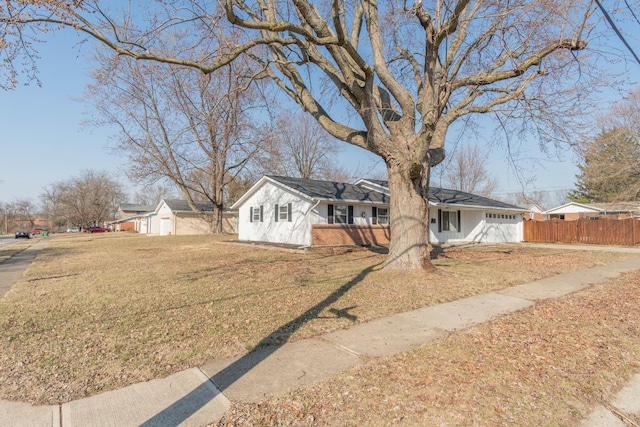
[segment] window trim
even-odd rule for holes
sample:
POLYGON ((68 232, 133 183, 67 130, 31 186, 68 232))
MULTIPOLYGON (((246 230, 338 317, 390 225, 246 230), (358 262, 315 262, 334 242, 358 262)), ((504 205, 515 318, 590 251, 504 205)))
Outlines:
POLYGON ((461 211, 459 210, 455 211, 438 209, 438 218, 439 220, 438 231, 442 232, 461 233, 461 211), (454 225, 452 230, 452 224, 454 225))
POLYGON ((349 223, 349 207, 346 205, 334 205, 334 220, 335 224, 341 224, 345 225, 349 223))
POLYGON ((327 204, 327 220, 328 224, 350 225, 354 223, 353 219, 354 205, 345 205, 341 204, 339 205, 331 204, 327 204), (346 207, 346 222, 342 222, 336 221, 337 215, 335 210, 339 207, 346 207))
POLYGON ((274 222, 292 222, 292 203, 287 203, 286 205, 282 205, 276 204, 274 206, 274 222))
POLYGON ((263 205, 258 205, 260 206, 254 206, 250 207, 250 222, 263 222, 263 205))
POLYGON ((389 209, 388 207, 379 207, 381 208, 377 208, 377 215, 376 219, 377 224, 382 225, 389 225, 390 220, 389 209), (386 214, 381 215, 380 212, 381 210, 386 211, 386 214))

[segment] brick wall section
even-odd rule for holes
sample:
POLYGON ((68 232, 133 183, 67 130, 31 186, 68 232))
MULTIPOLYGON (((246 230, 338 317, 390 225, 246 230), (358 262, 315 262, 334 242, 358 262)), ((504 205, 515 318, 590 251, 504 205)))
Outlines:
POLYGON ((135 227, 135 223, 133 222, 125 222, 119 224, 119 231, 134 231, 135 227))
POLYGON ((388 226, 380 226, 376 225, 370 226, 342 225, 335 225, 317 224, 312 226, 312 246, 322 246, 353 245, 361 246, 384 245, 389 245, 390 231, 388 226))

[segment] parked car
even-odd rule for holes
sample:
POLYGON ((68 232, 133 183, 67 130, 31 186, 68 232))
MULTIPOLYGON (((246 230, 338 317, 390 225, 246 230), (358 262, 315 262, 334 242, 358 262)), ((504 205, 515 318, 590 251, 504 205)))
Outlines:
POLYGON ((70 227, 65 231, 68 233, 76 233, 80 232, 80 228, 78 227, 70 227))
POLYGON ((43 230, 42 228, 33 228, 31 231, 31 235, 33 236, 40 235, 43 230))
POLYGON ((17 230, 15 234, 15 238, 25 238, 30 239, 31 237, 31 235, 29 231, 25 230, 17 230))
POLYGON ((91 234, 92 233, 97 233, 108 232, 110 231, 106 228, 97 226, 93 226, 86 229, 84 231, 91 234))

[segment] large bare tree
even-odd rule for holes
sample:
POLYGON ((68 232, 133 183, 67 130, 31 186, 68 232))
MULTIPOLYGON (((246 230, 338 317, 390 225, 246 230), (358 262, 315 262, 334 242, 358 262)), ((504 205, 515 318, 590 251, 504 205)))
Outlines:
MULTIPOLYGON (((128 57, 114 56, 109 50, 98 56, 100 67, 92 73, 94 80, 86 92, 98 112, 92 123, 98 126, 106 124, 118 128, 115 144, 115 151, 129 159, 128 177, 135 182, 150 184, 164 179, 173 182, 194 212, 207 221, 213 233, 222 233, 222 216, 224 207, 225 187, 239 176, 262 146, 261 132, 257 131, 259 121, 254 119, 251 114, 261 103, 256 88, 251 85, 251 70, 242 59, 216 72, 204 74, 197 70, 159 62, 140 62, 128 57), (202 209, 198 201, 211 202, 212 210, 202 209)), ((164 48, 183 51, 191 49, 193 56, 205 56, 209 50, 201 43, 193 48, 177 41, 164 48)))
POLYGON ((571 129, 558 120, 586 110, 575 102, 586 99, 594 84, 585 51, 594 23, 592 2, 581 0, 525 0, 497 1, 477 0, 391 1, 380 4, 373 0, 334 1, 280 0, 225 0, 220 11, 209 2, 193 0, 158 2, 146 22, 132 18, 137 15, 112 13, 107 2, 30 1, 6 2, 0 11, 0 20, 6 24, 4 43, 9 59, 31 47, 25 37, 27 28, 34 25, 49 29, 53 25, 70 26, 111 48, 120 55, 195 68, 208 74, 242 57, 251 57, 289 98, 314 117, 332 136, 377 154, 386 162, 391 198, 390 212, 392 234, 386 269, 432 268, 429 258, 427 197, 431 167, 443 161, 447 129, 459 119, 476 114, 492 113, 507 130, 513 123, 535 119, 534 130, 543 141, 570 137, 571 129), (217 32, 234 33, 234 44, 219 44, 209 55, 195 60, 178 52, 159 51, 157 39, 181 26, 193 29, 190 41, 196 43, 217 32))

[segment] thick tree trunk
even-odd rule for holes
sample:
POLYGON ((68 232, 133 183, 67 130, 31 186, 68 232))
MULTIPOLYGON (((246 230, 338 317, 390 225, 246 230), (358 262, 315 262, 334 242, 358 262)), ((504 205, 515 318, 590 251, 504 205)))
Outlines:
POLYGON ((414 174, 398 167, 388 166, 388 178, 390 194, 390 229, 391 237, 390 241, 389 254, 384 266, 384 270, 413 270, 417 269, 430 270, 434 269, 430 259, 430 248, 428 240, 428 205, 429 167, 420 168, 420 171, 414 174))
POLYGON ((214 204, 213 208, 213 212, 211 216, 211 221, 210 225, 211 229, 211 233, 215 234, 219 234, 223 232, 223 207, 220 205, 214 204))

